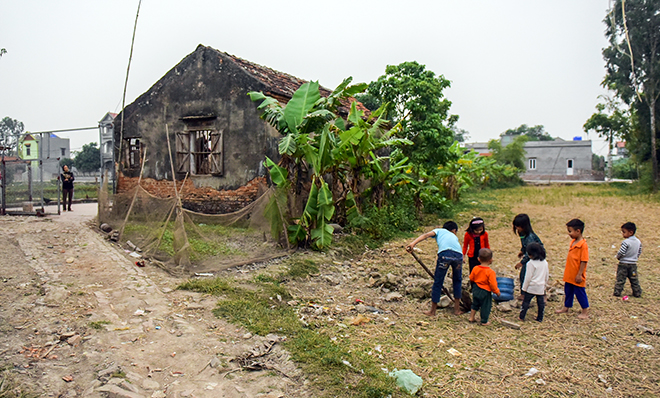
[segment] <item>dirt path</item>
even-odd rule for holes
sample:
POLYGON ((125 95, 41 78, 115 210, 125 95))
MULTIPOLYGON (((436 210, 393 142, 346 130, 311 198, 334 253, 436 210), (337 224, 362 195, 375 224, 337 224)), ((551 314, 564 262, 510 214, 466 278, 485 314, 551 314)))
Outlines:
POLYGON ((288 397, 305 396, 302 377, 278 343, 278 336, 254 336, 215 317, 211 312, 217 299, 194 293, 173 290, 180 281, 153 267, 137 268, 121 249, 109 243, 94 231, 91 221, 94 211, 80 205, 71 213, 41 219, 37 218, 0 217, 0 275, 2 282, 0 293, 0 331, 2 363, 19 371, 19 382, 40 395, 62 397, 288 397), (272 345, 270 361, 276 364, 274 371, 241 372, 231 359, 249 352, 262 352, 272 345))

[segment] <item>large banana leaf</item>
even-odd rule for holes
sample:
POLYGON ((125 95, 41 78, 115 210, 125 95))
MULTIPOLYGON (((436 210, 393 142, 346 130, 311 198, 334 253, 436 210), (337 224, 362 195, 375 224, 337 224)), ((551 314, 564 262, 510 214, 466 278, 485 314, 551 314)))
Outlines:
POLYGON ((348 87, 344 90, 344 94, 348 96, 352 96, 363 92, 368 88, 368 84, 366 83, 359 83, 348 87))
POLYGON ((333 228, 328 224, 333 216, 335 209, 332 194, 327 183, 321 178, 321 187, 318 191, 318 196, 317 201, 318 211, 316 223, 316 228, 312 229, 310 236, 315 246, 320 249, 331 244, 332 238, 333 228))
POLYGON ((285 223, 285 210, 287 207, 287 189, 278 187, 270 199, 264 210, 264 215, 269 222, 271 227, 271 236, 275 239, 279 239, 280 236, 284 229, 285 223))
POLYGON ((342 147, 349 144, 356 145, 358 144, 360 140, 364 135, 364 130, 363 130, 356 126, 355 126, 347 131, 343 132, 340 136, 341 140, 340 147, 342 147))
POLYGON ((325 173, 327 168, 331 167, 332 161, 332 141, 330 137, 330 132, 328 123, 326 124, 323 129, 320 136, 318 154, 318 164, 314 165, 316 173, 322 174, 325 173))
POLYGON ((349 113, 348 120, 352 123, 357 124, 361 121, 362 121, 361 117, 363 116, 364 112, 356 109, 356 102, 352 102, 351 104, 351 108, 349 113))
POLYGON ((316 184, 316 180, 317 179, 313 178, 308 200, 303 211, 300 224, 307 227, 311 226, 318 213, 318 202, 317 204, 318 196, 318 188, 316 184))
POLYGON ((303 84, 295 93, 284 109, 284 117, 290 131, 297 132, 297 126, 302 122, 304 117, 310 112, 314 105, 321 97, 319 90, 319 82, 309 82, 303 84))
POLYGON ((333 91, 330 95, 330 97, 340 97, 344 92, 347 86, 351 83, 353 79, 352 77, 348 77, 343 80, 333 91))
POLYGON ((341 130, 346 130, 346 124, 343 118, 336 118, 334 122, 335 126, 341 130))
POLYGON ((295 138, 295 134, 288 134, 281 139, 279 145, 279 153, 282 154, 292 155, 296 152, 297 146, 296 140, 295 138))
POLYGON ((312 230, 310 235, 312 240, 317 248, 321 249, 330 245, 331 245, 332 241, 333 228, 327 222, 319 223, 318 227, 313 229, 312 230))
POLYGON ((304 157, 305 161, 313 168, 316 173, 319 169, 319 150, 311 144, 307 143, 303 145, 302 144, 301 149, 305 156, 304 157))
POLYGON ((318 192, 317 204, 318 208, 318 222, 323 218, 329 222, 334 214, 335 209, 331 191, 327 183, 322 180, 322 184, 321 188, 318 192))
POLYGON ((261 100, 263 100, 270 97, 265 96, 262 92, 258 92, 252 91, 247 93, 251 100, 255 102, 261 100))
POLYGON ((345 203, 347 221, 351 224, 358 226, 362 220, 362 216, 359 211, 355 197, 352 191, 349 191, 346 196, 345 203))
POLYGON ((291 225, 287 228, 289 233, 289 242, 293 244, 297 244, 306 240, 307 234, 306 230, 304 226, 300 224, 291 225))
POLYGON ((269 171, 272 180, 276 185, 280 186, 284 185, 288 183, 287 176, 288 178, 288 172, 286 169, 279 166, 273 162, 270 158, 266 157, 265 164, 269 171))

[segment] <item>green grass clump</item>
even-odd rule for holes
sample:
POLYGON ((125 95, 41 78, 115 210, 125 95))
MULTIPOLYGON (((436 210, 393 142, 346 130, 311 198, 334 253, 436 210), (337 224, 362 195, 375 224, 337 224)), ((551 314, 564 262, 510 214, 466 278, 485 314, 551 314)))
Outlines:
POLYGON ((278 284, 281 282, 280 280, 268 275, 262 274, 258 274, 258 275, 254 277, 254 281, 258 283, 269 283, 278 284))
POLYGON ((115 372, 110 375, 110 378, 126 378, 126 374, 125 372, 120 370, 115 372))
POLYGON ((182 290, 186 290, 209 294, 218 295, 231 293, 235 290, 226 279, 220 278, 216 278, 212 279, 191 279, 179 285, 176 289, 182 290))
POLYGON ((304 260, 297 260, 289 265, 288 270, 281 275, 283 278, 290 279, 303 278, 311 274, 318 274, 319 270, 314 261, 308 259, 304 260))
POLYGON ((106 320, 100 320, 102 321, 98 321, 90 322, 89 325, 90 327, 97 330, 100 330, 104 328, 104 324, 105 325, 112 323, 106 320))
MULTIPOLYGON (((274 333, 288 337, 284 344, 296 362, 302 365, 306 372, 314 376, 315 384, 329 396, 376 398, 387 397, 397 391, 394 379, 387 376, 369 356, 356 352, 351 352, 349 348, 333 341, 327 336, 320 333, 311 326, 306 326, 300 321, 294 308, 285 303, 292 298, 277 279, 262 275, 254 278, 256 290, 232 285, 228 280, 220 278, 187 281, 177 288, 225 296, 218 304, 214 312, 216 316, 225 318, 232 322, 243 326, 254 334, 263 335, 274 333)), ((279 276, 301 277, 319 270, 311 260, 293 262, 288 271, 279 276)))

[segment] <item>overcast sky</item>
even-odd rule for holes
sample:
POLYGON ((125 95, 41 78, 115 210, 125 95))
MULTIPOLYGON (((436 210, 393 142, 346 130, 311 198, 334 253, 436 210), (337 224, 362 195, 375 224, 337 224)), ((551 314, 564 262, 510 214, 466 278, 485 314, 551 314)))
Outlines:
MULTIPOLYGON (((581 127, 595 109, 598 95, 607 93, 600 85, 605 72, 601 51, 606 45, 603 22, 608 6, 608 0, 564 0, 542 1, 518 0, 337 1, 331 2, 293 1, 142 0, 126 99, 127 106, 201 43, 245 59, 332 88, 351 75, 355 82, 371 82, 384 73, 386 65, 415 60, 452 82, 445 96, 452 102, 451 113, 459 115, 458 126, 470 132, 470 141, 485 141, 521 124, 544 125, 549 134, 567 139, 585 135, 581 127)), ((22 0, 3 2, 0 18, 0 47, 8 51, 0 60, 0 117, 8 116, 23 122, 28 132, 95 126, 107 111, 119 112, 138 0, 22 0)), ((85 143, 98 140, 98 131, 59 134, 71 138, 71 150, 78 150, 85 143)), ((595 143, 594 151, 602 152, 604 143, 595 143)))

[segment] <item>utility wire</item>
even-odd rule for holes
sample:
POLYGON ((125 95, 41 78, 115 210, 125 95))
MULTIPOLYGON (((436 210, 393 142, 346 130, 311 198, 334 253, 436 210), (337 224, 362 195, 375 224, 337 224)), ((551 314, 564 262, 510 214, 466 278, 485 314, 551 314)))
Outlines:
MULTIPOLYGON (((123 139, 124 123, 125 112, 124 111, 127 86, 132 58, 133 51, 137 25, 141 3, 142 0, 139 0, 138 6, 136 14, 131 44, 127 69, 122 99, 121 119, 120 138, 118 156, 121 156, 123 139)), ((116 175, 118 172, 118 166, 119 162, 117 162, 115 167, 116 175)))

